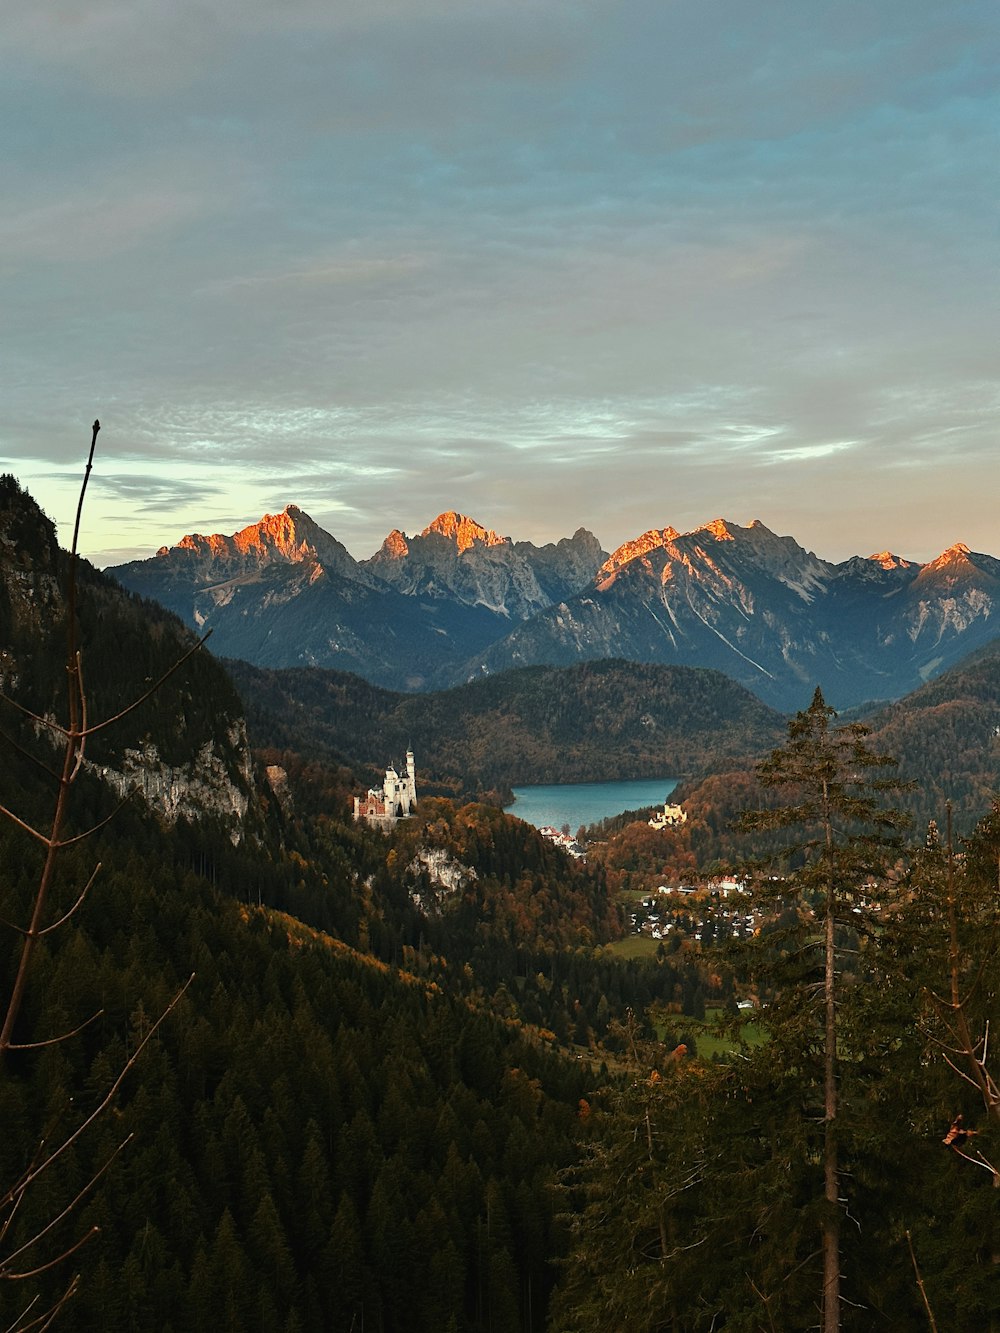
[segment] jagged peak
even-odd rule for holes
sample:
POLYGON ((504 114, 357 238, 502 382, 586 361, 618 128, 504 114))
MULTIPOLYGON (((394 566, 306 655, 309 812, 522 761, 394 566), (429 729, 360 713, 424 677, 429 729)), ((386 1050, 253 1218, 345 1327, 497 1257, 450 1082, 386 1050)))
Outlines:
POLYGON ((969 566, 972 562, 970 558, 970 549, 964 542, 957 542, 945 549, 938 557, 924 565, 921 571, 921 578, 943 571, 955 566, 969 566))
POLYGON ((422 537, 437 534, 454 541, 460 553, 477 544, 492 546, 510 544, 510 539, 485 528, 475 520, 454 511, 444 511, 420 533, 422 537))
POLYGON ((656 548, 665 546, 680 536, 679 532, 671 526, 660 529, 650 529, 636 538, 621 544, 606 560, 598 572, 598 576, 611 573, 637 558, 656 548))
MULTIPOLYGON (((735 535, 732 529, 734 525, 721 518, 717 518, 697 529, 696 532, 708 532, 718 540, 735 540, 735 535)), ((755 526, 763 527, 763 524, 755 523, 755 526)))
POLYGON ((964 558, 970 554, 970 549, 968 545, 963 542, 957 542, 945 550, 932 564, 946 562, 944 561, 964 558))
POLYGON ((186 535, 172 548, 162 547, 157 551, 157 557, 168 557, 175 553, 184 553, 218 564, 235 567, 262 565, 274 562, 294 564, 314 560, 331 563, 337 566, 353 566, 354 562, 341 544, 295 504, 289 504, 280 513, 266 514, 258 521, 245 527, 232 535, 195 533, 186 535))
POLYGON ((867 557, 868 562, 879 565, 883 570, 910 569, 913 563, 888 550, 883 550, 867 557))
POLYGON ((396 558, 402 558, 409 554, 409 546, 405 535, 400 529, 394 529, 387 535, 378 554, 396 558))

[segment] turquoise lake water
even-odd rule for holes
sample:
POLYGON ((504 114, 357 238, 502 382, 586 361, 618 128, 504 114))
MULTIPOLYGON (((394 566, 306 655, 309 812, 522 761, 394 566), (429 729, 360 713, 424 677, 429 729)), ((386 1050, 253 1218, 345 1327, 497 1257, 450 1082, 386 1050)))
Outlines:
POLYGON ((575 784, 559 784, 513 787, 515 801, 506 811, 538 827, 551 825, 558 829, 566 822, 574 834, 581 825, 588 825, 628 810, 662 805, 677 785, 679 779, 664 777, 639 781, 575 784))

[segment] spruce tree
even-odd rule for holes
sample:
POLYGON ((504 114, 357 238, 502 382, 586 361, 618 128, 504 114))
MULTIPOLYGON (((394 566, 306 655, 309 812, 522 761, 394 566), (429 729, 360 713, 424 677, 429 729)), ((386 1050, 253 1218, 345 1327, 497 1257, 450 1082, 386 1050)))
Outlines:
POLYGON ((867 731, 862 725, 833 726, 834 713, 817 687, 811 705, 789 722, 788 741, 758 767, 760 784, 785 794, 788 803, 744 814, 741 823, 746 830, 794 830, 796 834, 769 866, 756 865, 752 879, 752 909, 761 929, 740 952, 745 977, 758 987, 759 998, 767 1004, 761 1015, 777 1056, 781 1048, 819 1095, 818 1118, 821 1124, 822 1205, 819 1210, 822 1263, 821 1333, 837 1333, 841 1326, 841 1228, 847 1201, 842 1197, 841 1078, 844 1062, 840 1026, 849 979, 858 980, 859 947, 873 901, 877 900, 895 830, 904 821, 898 812, 884 808, 885 796, 903 785, 884 771, 895 762, 872 751, 866 744, 867 731))

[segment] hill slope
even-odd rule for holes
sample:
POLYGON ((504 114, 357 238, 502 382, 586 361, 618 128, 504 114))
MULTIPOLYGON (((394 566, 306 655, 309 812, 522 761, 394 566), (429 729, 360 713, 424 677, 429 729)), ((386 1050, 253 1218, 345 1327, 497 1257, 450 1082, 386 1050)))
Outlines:
POLYGON ((318 746, 339 759, 362 767, 383 765, 413 745, 422 778, 460 792, 504 791, 518 782, 599 781, 701 772, 732 764, 778 743, 783 733, 782 718, 727 678, 713 671, 606 661, 566 668, 536 667, 417 697, 379 690, 354 677, 320 670, 271 672, 236 662, 228 663, 262 743, 314 751, 318 746))
MULTIPOLYGON (((168 819, 209 816, 223 819, 238 837, 253 797, 253 781, 243 708, 225 672, 206 652, 198 651, 136 710, 87 740, 85 765, 121 794, 138 791, 152 808, 168 819)), ((66 718, 66 578, 69 558, 57 545, 54 527, 11 476, 0 477, 0 691, 38 716, 66 718)), ((147 694, 152 684, 193 648, 195 637, 161 607, 125 595, 115 581, 80 560, 78 567, 77 619, 90 724, 119 714, 129 703, 147 694)), ((10 703, 2 704, 3 726, 37 761, 52 764, 54 738, 41 733, 10 703)), ((28 763, 22 755, 11 763, 28 763)))

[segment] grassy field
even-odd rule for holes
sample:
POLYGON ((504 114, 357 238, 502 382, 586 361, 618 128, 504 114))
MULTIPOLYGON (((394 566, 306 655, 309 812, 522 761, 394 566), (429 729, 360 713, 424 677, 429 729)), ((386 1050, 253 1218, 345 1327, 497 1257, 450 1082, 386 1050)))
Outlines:
POLYGON ((607 946, 608 951, 618 958, 626 960, 638 958, 654 958, 659 941, 646 934, 639 935, 631 934, 607 946))
MULTIPOLYGON (((715 1055, 726 1055, 735 1052, 739 1046, 728 1036, 718 1032, 718 1026, 723 1015, 720 1009, 707 1009, 705 1023, 698 1026, 695 1032, 699 1058, 710 1059, 715 1055)), ((753 1046, 761 1045, 765 1039, 764 1034, 756 1024, 750 1023, 744 1025, 742 1029, 743 1038, 746 1043, 753 1046)))

